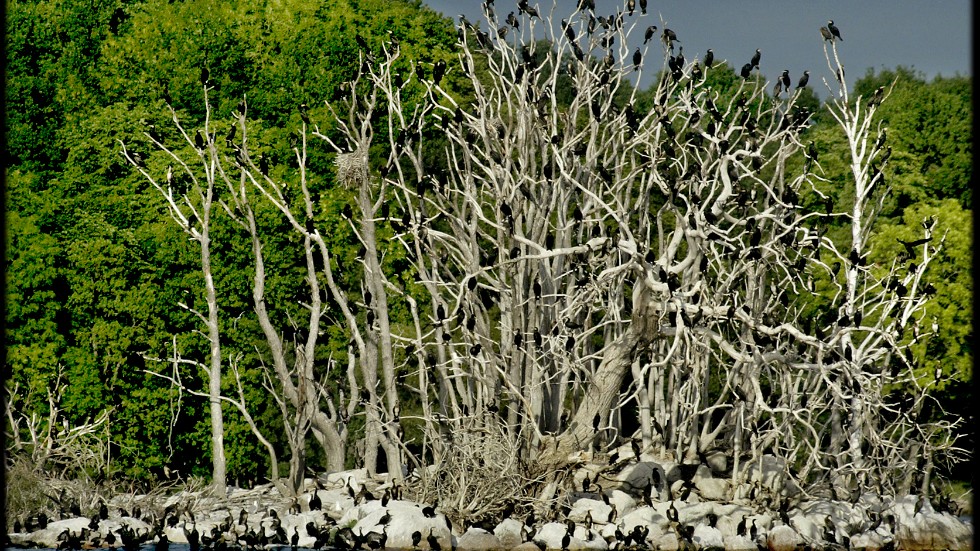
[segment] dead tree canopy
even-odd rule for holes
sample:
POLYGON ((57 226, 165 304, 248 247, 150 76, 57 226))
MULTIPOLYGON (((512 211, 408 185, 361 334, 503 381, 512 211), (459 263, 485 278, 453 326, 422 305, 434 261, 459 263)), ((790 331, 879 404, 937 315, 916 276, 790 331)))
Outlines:
MULTIPOLYGON (((684 58, 677 31, 624 18, 596 26, 587 8, 573 12, 559 24, 523 9, 501 33, 461 20, 456 64, 403 59, 397 42, 361 54, 360 70, 337 101, 314 113, 304 106, 296 159, 299 193, 291 192, 250 156, 244 115, 240 117, 242 142, 230 149, 219 173, 238 212, 248 213, 248 201, 270 203, 302 241, 310 295, 306 342, 292 369, 273 356, 283 410, 311 429, 327 451, 343 445, 350 415, 365 415, 365 460, 373 472, 380 448, 390 467, 444 464, 459 442, 505 438, 529 481, 569 465, 579 453, 604 454, 629 439, 645 450, 688 463, 719 451, 733 458, 733 472, 766 454, 784 459, 799 486, 835 493, 894 483, 922 457, 955 448, 947 425, 919 423, 928 395, 915 377, 902 331, 920 315, 925 300, 918 283, 943 240, 924 224, 917 271, 898 261, 879 266, 868 262, 868 238, 888 190, 880 176, 889 151, 873 115, 887 94, 871 103, 848 96, 836 41, 823 42, 830 79, 828 111, 849 143, 853 204, 812 210, 800 197, 827 199, 821 163, 804 144, 812 113, 799 104, 803 84, 791 91, 784 75, 777 95, 754 71, 740 79, 726 62, 684 58), (355 197, 340 213, 361 245, 357 267, 362 289, 341 287, 307 174, 307 147, 323 147, 335 154, 336 179, 355 197), (332 321, 348 336, 348 392, 328 397, 318 385, 314 350, 329 307, 340 313, 332 321), (402 404, 411 404, 425 436, 404 437, 402 404), (830 219, 845 219, 852 234, 845 244, 826 236, 830 219), (637 28, 663 34, 633 50, 630 33, 637 28), (383 260, 397 249, 411 268, 396 273, 383 260), (918 390, 900 401, 888 392, 897 382, 918 390), (655 73, 653 87, 642 92, 636 83, 643 73, 655 73), (473 89, 464 103, 450 86, 451 82, 473 89), (388 306, 408 314, 394 324, 388 306)), ((265 304, 258 275, 253 294, 260 319, 265 304)), ((254 264, 261 267, 261 238, 252 231, 254 264)), ((262 327, 270 344, 277 340, 275 327, 262 327)), ((489 28, 504 27, 488 12, 489 28)))
MULTIPOLYGON (((721 449, 743 462, 769 452, 799 466, 793 474, 806 484, 853 488, 889 478, 882 475, 910 462, 890 436, 908 429, 907 417, 891 415, 883 387, 911 373, 897 332, 924 304, 911 290, 923 271, 905 273, 901 265, 871 266, 866 262, 868 233, 887 190, 871 167, 886 163, 871 120, 875 110, 850 99, 842 82, 830 87, 830 109, 853 148, 855 203, 848 212, 815 212, 802 206, 801 195, 822 197, 822 168, 803 146, 812 113, 798 104, 801 87, 770 96, 760 78, 711 80, 712 71, 732 72, 728 64, 683 58, 675 31, 660 42, 646 40, 633 56, 629 36, 633 23, 593 26, 585 9, 552 26, 547 18, 516 15, 508 33, 487 33, 465 19, 460 22, 458 64, 449 69, 473 87, 473 101, 463 104, 436 80, 394 78, 400 52, 393 44, 383 59, 366 65, 349 99, 363 121, 386 119, 388 128, 372 138, 385 152, 370 177, 381 201, 391 204, 397 241, 407 250, 424 295, 413 330, 397 338, 415 358, 419 399, 449 423, 488 418, 503 422, 539 466, 560 467, 577 451, 597 450, 635 436, 645 448, 689 461, 721 449), (830 216, 845 216, 855 230, 847 251, 825 236, 830 216), (632 75, 656 71, 655 86, 641 93, 632 75), (811 284, 814 277, 829 281, 829 291, 818 297, 811 284)), ((339 155, 364 146, 361 134, 348 122, 327 138, 339 155)), ((823 44, 831 73, 839 75, 838 43, 823 44)))

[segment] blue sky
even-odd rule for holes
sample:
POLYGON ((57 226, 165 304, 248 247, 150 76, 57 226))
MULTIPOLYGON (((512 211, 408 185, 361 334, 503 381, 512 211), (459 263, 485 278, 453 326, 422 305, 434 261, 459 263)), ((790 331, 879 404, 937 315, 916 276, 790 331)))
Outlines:
MULTIPOLYGON (((806 1, 772 0, 709 1, 703 0, 649 0, 648 15, 639 25, 635 36, 642 41, 642 29, 653 23, 662 29, 661 17, 680 39, 687 60, 703 56, 707 48, 713 48, 716 60, 726 60, 737 69, 750 59, 756 48, 762 49, 761 71, 770 81, 787 68, 794 83, 805 68, 811 71, 810 84, 821 97, 827 96, 820 77, 831 78, 822 50, 818 28, 833 18, 844 39, 838 47, 850 85, 870 68, 911 67, 929 79, 937 76, 972 75, 971 53, 972 39, 972 3, 967 0, 914 1, 910 0, 814 0, 806 1)), ((484 21, 480 0, 423 0, 424 4, 458 21, 461 12, 471 21, 484 21)), ((626 0, 595 0, 597 15, 609 15, 625 7, 626 0)), ((501 22, 508 12, 516 10, 517 0, 495 0, 495 10, 501 22)), ((559 0, 555 20, 559 21, 574 9, 575 0, 559 0)), ((529 0, 544 14, 553 5, 551 0, 529 0)))

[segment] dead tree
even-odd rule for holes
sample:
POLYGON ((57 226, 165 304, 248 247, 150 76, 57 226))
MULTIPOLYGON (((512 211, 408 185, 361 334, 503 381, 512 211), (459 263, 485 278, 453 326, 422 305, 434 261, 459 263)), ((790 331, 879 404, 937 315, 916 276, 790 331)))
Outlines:
MULTIPOLYGON (((538 466, 558 468, 599 439, 617 440, 625 405, 638 407, 643 446, 690 462, 717 448, 733 455, 736 484, 764 454, 783 458, 800 485, 811 490, 856 492, 910 466, 897 455, 912 427, 886 413, 889 357, 907 349, 898 332, 922 307, 915 285, 927 264, 912 272, 900 263, 885 267, 867 265, 867 239, 884 192, 878 184, 882 147, 872 148, 871 113, 842 96, 833 113, 850 145, 856 201, 850 213, 808 211, 799 200, 802 193, 821 195, 820 165, 799 138, 810 124, 810 113, 797 105, 800 91, 769 98, 765 83, 749 76, 725 93, 706 86, 706 72, 728 68, 681 61, 671 37, 642 46, 632 62, 627 37, 642 18, 589 30, 589 12, 576 11, 559 27, 528 16, 514 33, 487 33, 463 19, 460 25, 459 69, 474 91, 472 104, 462 105, 434 78, 402 78, 393 67, 397 52, 363 65, 359 78, 370 83, 370 101, 356 100, 362 126, 336 124, 350 148, 363 153, 378 143, 386 145, 381 170, 365 175, 375 189, 387 189, 402 216, 394 228, 410 255, 430 311, 416 313, 414 333, 400 337, 419 366, 417 392, 443 424, 500 414, 538 466), (648 69, 649 59, 663 60, 649 111, 637 111, 637 86, 626 77, 648 69), (825 272, 833 282, 827 310, 817 318, 805 310, 815 301, 812 279, 825 272), (435 129, 445 133, 445 168, 426 162, 423 137, 435 129), (844 216, 853 229, 848 251, 824 236, 829 218, 844 216), (371 119, 389 121, 386 136, 357 132, 371 119), (410 105, 403 99, 409 89, 423 90, 429 101, 410 105)), ((843 71, 829 62, 843 89, 843 71)))
MULTIPOLYGON (((195 225, 195 220, 202 219, 199 204, 207 204, 208 221, 215 195, 221 192, 220 204, 223 212, 245 232, 251 244, 253 269, 252 292, 253 310, 267 345, 265 352, 275 374, 279 392, 297 417, 294 425, 290 421, 294 414, 285 414, 284 422, 291 426, 308 427, 324 450, 329 468, 339 470, 343 468, 346 452, 347 422, 357 406, 357 382, 349 376, 350 393, 348 398, 340 388, 337 398, 324 399, 323 385, 314 361, 325 309, 320 270, 326 265, 327 280, 332 281, 329 271, 329 256, 321 240, 318 246, 306 232, 306 224, 298 225, 285 198, 286 182, 276 182, 269 178, 264 161, 251 158, 248 150, 249 129, 246 123, 247 105, 243 98, 232 125, 237 131, 218 141, 210 119, 211 107, 205 89, 206 119, 204 133, 198 131, 192 139, 171 107, 171 118, 183 141, 180 147, 169 147, 151 133, 147 133, 148 139, 173 162, 162 179, 151 173, 142 160, 133 156, 124 148, 124 154, 164 198, 172 216, 185 231, 197 239, 200 232, 195 225), (255 216, 253 196, 282 208, 304 237, 301 251, 307 268, 306 282, 310 300, 302 305, 310 314, 304 327, 294 320, 292 328, 296 334, 306 334, 303 343, 283 343, 283 329, 275 326, 266 299, 266 269, 263 251, 264 240, 255 216), (203 170, 195 169, 185 158, 187 146, 191 146, 202 162, 203 170), (192 182, 188 192, 177 189, 181 180, 192 182), (172 165, 178 166, 178 173, 173 172, 172 165), (186 208, 192 209, 190 215, 184 214, 186 208)), ((291 438, 291 484, 295 492, 304 477, 304 446, 296 444, 306 438, 291 438)), ((216 318, 208 335, 214 345, 222 339, 216 317, 218 313, 216 292, 211 282, 207 292, 216 318)), ((212 391, 212 402, 221 404, 220 385, 212 391)), ((309 213, 312 205, 307 192, 305 210, 309 213)), ((299 186, 305 190, 305 171, 299 186)), ((297 155, 306 154, 304 149, 296 151, 297 155)))
POLYGON ((200 249, 201 268, 208 311, 202 312, 187 304, 180 305, 194 314, 204 324, 210 349, 207 373, 212 446, 212 485, 216 492, 224 495, 226 487, 226 462, 224 450, 224 427, 221 406, 221 379, 222 365, 220 324, 219 320, 220 312, 213 276, 211 250, 211 229, 216 186, 221 181, 218 172, 219 154, 216 147, 212 125, 210 104, 206 100, 210 84, 206 78, 202 78, 206 109, 203 131, 198 129, 193 138, 180 128, 182 138, 193 147, 197 157, 195 164, 197 170, 191 168, 191 164, 173 155, 178 167, 176 176, 190 178, 190 189, 174 194, 173 168, 168 166, 165 183, 160 183, 149 174, 145 158, 137 151, 131 151, 122 143, 122 153, 129 163, 142 173, 161 194, 165 200, 168 213, 181 230, 197 243, 200 249))

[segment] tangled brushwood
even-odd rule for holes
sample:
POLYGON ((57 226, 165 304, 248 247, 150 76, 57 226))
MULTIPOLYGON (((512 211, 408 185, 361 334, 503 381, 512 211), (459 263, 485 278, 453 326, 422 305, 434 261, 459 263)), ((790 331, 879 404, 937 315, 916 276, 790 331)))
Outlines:
POLYGON ((462 525, 464 520, 475 523, 485 519, 501 519, 505 512, 519 504, 531 504, 539 481, 534 475, 533 470, 524 459, 525 455, 519 449, 519 442, 494 415, 485 418, 465 417, 458 419, 444 419, 433 425, 435 434, 429 435, 435 449, 436 461, 427 468, 418 469, 419 482, 408 485, 417 489, 414 499, 421 503, 437 503, 440 511, 455 523, 462 525))

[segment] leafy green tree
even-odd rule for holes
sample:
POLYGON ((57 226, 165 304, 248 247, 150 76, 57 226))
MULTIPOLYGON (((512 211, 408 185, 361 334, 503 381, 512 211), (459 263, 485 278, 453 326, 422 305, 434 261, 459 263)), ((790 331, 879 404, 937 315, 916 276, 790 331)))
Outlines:
MULTIPOLYGON (((959 200, 964 208, 971 209, 972 202, 972 79, 963 76, 939 77, 927 83, 921 75, 903 66, 893 71, 887 69, 877 73, 871 70, 855 84, 855 95, 860 94, 865 102, 872 97, 879 87, 890 91, 889 99, 878 113, 879 119, 887 129, 890 144, 895 152, 911 155, 914 162, 906 169, 924 178, 923 192, 927 197, 940 200, 950 198, 959 200)), ((909 203, 915 202, 914 196, 909 203)))

